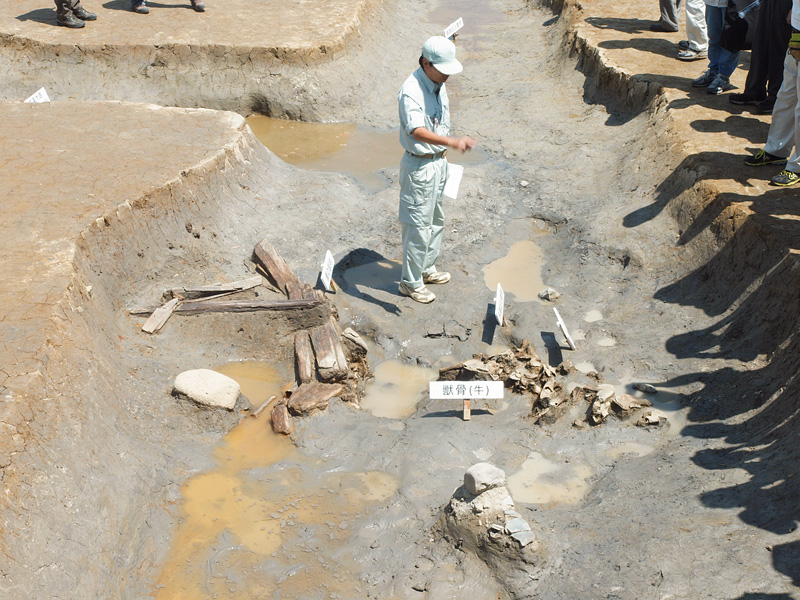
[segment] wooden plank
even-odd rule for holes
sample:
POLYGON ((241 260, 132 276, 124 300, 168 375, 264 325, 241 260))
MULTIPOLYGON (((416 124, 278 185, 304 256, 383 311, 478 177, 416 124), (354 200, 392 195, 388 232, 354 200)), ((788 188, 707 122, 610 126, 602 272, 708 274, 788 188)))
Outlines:
POLYGON ((142 330, 151 334, 160 330, 171 316, 178 306, 180 302, 179 298, 174 298, 162 306, 155 309, 142 327, 142 330))
POLYGON ((289 412, 294 415, 304 415, 327 408, 330 399, 341 394, 345 387, 341 384, 331 384, 316 382, 303 383, 297 390, 295 390, 289 398, 288 407, 289 412))
MULTIPOLYGON (((277 300, 239 300, 217 301, 213 300, 179 304, 174 312, 181 314, 194 314, 212 312, 252 312, 264 310, 303 310, 320 306, 325 301, 318 299, 286 300, 281 299, 277 300)), ((157 307, 137 307, 129 310, 129 314, 152 314, 157 307)))
POLYGON ((345 352, 342 343, 342 332, 337 320, 332 314, 330 320, 330 335, 333 340, 337 361, 340 369, 343 370, 346 375, 349 370, 349 366, 345 352))
POLYGON ((294 429, 294 425, 293 420, 288 410, 287 405, 283 400, 275 406, 271 412, 271 424, 274 432, 285 435, 291 435, 294 429))
POLYGON ((289 289, 291 286, 302 287, 302 283, 297 277, 285 261, 268 241, 264 239, 257 244, 254 250, 255 257, 280 290, 289 296, 289 289))
POLYGON ((307 329, 295 333, 295 357, 297 374, 299 383, 306 383, 314 380, 314 356, 307 329))
POLYGON ((195 286, 175 288, 166 291, 165 294, 170 297, 175 297, 179 296, 185 299, 189 299, 200 298, 206 296, 227 293, 231 293, 248 290, 263 284, 264 280, 260 274, 246 279, 227 283, 218 283, 200 286, 195 286))
POLYGON ((323 381, 339 381, 345 378, 347 374, 346 358, 343 367, 340 362, 339 353, 344 353, 341 349, 341 345, 333 327, 330 323, 314 328, 310 332, 312 345, 315 355, 319 379, 323 381), (337 345, 340 347, 337 353, 337 345))

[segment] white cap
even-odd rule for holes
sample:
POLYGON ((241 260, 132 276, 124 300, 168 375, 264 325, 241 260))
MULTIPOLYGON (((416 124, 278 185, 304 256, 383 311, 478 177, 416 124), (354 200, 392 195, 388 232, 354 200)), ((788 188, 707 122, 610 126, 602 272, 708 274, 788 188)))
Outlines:
POLYGON ((463 66, 455 57, 456 51, 456 47, 454 43, 448 39, 442 36, 435 36, 428 39, 424 44, 422 50, 422 56, 426 59, 440 72, 445 75, 453 75, 459 73, 463 70, 463 66))

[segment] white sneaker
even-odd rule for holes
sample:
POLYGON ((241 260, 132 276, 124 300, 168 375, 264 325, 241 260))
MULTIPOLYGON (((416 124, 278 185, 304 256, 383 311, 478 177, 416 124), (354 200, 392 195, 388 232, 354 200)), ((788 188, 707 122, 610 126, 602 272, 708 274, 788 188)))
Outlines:
POLYGON ((398 289, 400 295, 409 297, 418 302, 425 304, 429 303, 435 300, 436 296, 424 286, 417 288, 411 288, 403 282, 400 282, 398 289))
POLYGON ((423 282, 426 284, 444 284, 450 281, 451 277, 450 272, 442 272, 436 271, 429 274, 423 274, 423 282))

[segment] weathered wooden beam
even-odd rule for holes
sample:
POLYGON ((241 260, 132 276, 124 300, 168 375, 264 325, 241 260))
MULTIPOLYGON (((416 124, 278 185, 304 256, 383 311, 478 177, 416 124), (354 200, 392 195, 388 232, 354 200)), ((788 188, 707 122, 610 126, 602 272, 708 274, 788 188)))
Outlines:
POLYGON ((281 401, 271 410, 271 424, 274 432, 285 435, 291 435, 294 429, 293 419, 289 413, 286 402, 281 401))
POLYGON ((295 333, 295 356, 297 375, 300 383, 306 383, 314 380, 314 356, 307 329, 295 333))
POLYGON ((326 325, 313 328, 310 333, 318 371, 319 379, 323 381, 340 381, 346 377, 348 370, 346 359, 334 327, 329 321, 326 325))
POLYGON ((324 410, 328 405, 330 399, 341 394, 345 387, 341 384, 331 384, 316 382, 311 382, 303 384, 294 391, 290 397, 288 403, 288 409, 291 414, 296 415, 302 415, 309 414, 316 410, 324 410))
POLYGON ((160 330, 171 316, 178 306, 180 302, 179 298, 174 298, 162 306, 155 309, 142 327, 142 330, 151 334, 160 330))
MULTIPOLYGON (((304 310, 319 306, 325 302, 319 299, 312 299, 290 300, 278 299, 280 300, 237 300, 219 301, 213 300, 179 304, 174 312, 182 314, 193 314, 213 312, 252 312, 266 310, 278 311, 285 310, 304 310)), ((151 314, 159 307, 136 307, 129 310, 129 314, 151 314)))
POLYGON ((255 257, 278 287, 282 291, 289 297, 289 290, 292 288, 302 288, 302 283, 273 246, 265 239, 255 246, 254 253, 255 257))
POLYGON ((166 291, 164 295, 169 298, 177 297, 179 296, 185 299, 189 299, 200 298, 206 296, 227 293, 231 293, 248 290, 263 284, 263 276, 257 275, 243 280, 227 283, 218 283, 200 286, 193 286, 174 288, 166 291))

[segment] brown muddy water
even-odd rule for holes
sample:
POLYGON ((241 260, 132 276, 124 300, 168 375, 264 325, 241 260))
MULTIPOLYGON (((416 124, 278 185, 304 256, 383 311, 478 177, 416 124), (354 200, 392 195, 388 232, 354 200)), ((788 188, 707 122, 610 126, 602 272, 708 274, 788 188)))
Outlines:
MULTIPOLYGON (((178 523, 169 553, 152 595, 159 600, 196 600, 200 598, 226 598, 238 600, 266 597, 297 598, 314 597, 323 589, 330 598, 347 598, 362 594, 355 574, 359 569, 345 557, 332 558, 349 537, 348 524, 370 506, 384 502, 396 493, 399 485, 395 478, 380 472, 351 472, 330 468, 325 460, 302 455, 287 437, 274 434, 270 428, 269 406, 257 418, 245 417, 215 450, 216 468, 191 477, 182 487, 182 500, 173 510, 178 523)), ((224 365, 216 369, 237 380, 253 406, 280 392, 277 371, 265 363, 245 362, 224 365)))
MULTIPOLYGON (((387 188, 390 182, 380 173, 385 169, 398 168, 403 153, 396 130, 382 131, 362 127, 349 123, 313 123, 276 119, 257 114, 247 117, 247 122, 256 137, 277 156, 289 164, 310 170, 345 173, 350 175, 368 191, 375 192, 387 188)), ((485 154, 478 150, 463 154, 448 154, 452 162, 464 165, 477 164, 485 160, 485 154)))

